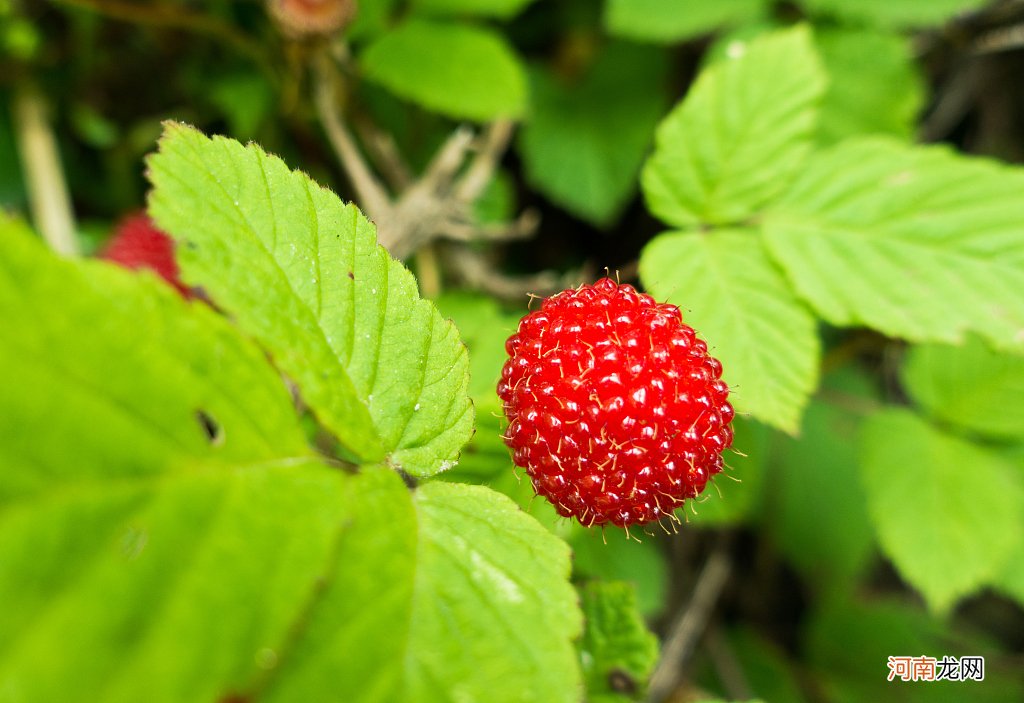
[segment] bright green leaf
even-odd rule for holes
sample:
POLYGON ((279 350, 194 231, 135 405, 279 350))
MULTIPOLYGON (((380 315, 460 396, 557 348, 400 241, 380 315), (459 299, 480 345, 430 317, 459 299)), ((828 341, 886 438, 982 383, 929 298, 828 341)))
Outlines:
POLYGON ((444 15, 466 15, 495 17, 501 19, 510 19, 520 13, 524 8, 536 0, 413 0, 413 7, 417 11, 429 14, 444 15))
POLYGON ((810 150, 817 123, 817 107, 825 88, 825 77, 806 26, 765 34, 748 43, 732 42, 725 58, 704 70, 680 105, 661 123, 656 134, 656 150, 643 169, 642 186, 652 213, 676 227, 701 223, 720 224, 744 221, 786 188, 810 150))
POLYGON ((850 139, 812 159, 788 193, 766 217, 764 226, 770 251, 782 265, 799 293, 827 320, 838 325, 867 325, 892 336, 918 341, 960 342, 967 331, 976 331, 1000 348, 1024 348, 1024 240, 1019 234, 1024 226, 1024 172, 987 160, 960 156, 943 147, 914 147, 881 138, 850 139))
POLYGON ((585 623, 584 633, 578 645, 587 694, 586 699, 595 703, 610 703, 639 700, 658 658, 658 642, 654 635, 649 631, 636 607, 636 596, 631 584, 620 582, 597 582, 585 583, 580 592, 585 623), (628 696, 620 693, 627 680, 637 695, 628 696), (612 683, 617 683, 619 688, 613 688, 612 683))
POLYGON ((831 144, 853 135, 875 133, 910 139, 913 135, 916 119, 922 108, 925 94, 924 80, 913 56, 910 38, 897 34, 868 30, 842 28, 817 30, 815 40, 830 80, 822 105, 818 140, 824 144, 831 144))
POLYGON ((401 24, 376 40, 360 55, 360 63, 366 78, 382 85, 401 97, 448 116, 482 121, 505 117, 516 117, 523 113, 526 103, 526 76, 519 59, 500 36, 486 29, 460 24, 414 19, 401 24))
POLYGON ((607 46, 580 81, 567 87, 551 72, 538 70, 533 73, 533 99, 530 118, 521 132, 519 145, 528 181, 539 191, 575 215, 599 225, 610 225, 634 196, 638 173, 658 120, 664 113, 667 101, 664 90, 665 56, 660 50, 617 43, 607 46))
POLYGON ((610 34, 636 40, 670 43, 692 38, 715 30, 724 25, 757 19, 764 10, 765 0, 638 0, 607 0, 605 6, 604 23, 610 34))
POLYGON ((210 139, 183 125, 169 125, 158 152, 148 160, 154 188, 149 209, 160 225, 179 242, 178 257, 186 280, 202 286, 242 329, 259 340, 298 387, 309 406, 352 454, 365 462, 384 459, 414 475, 429 475, 450 465, 472 432, 473 410, 465 391, 468 382, 466 353, 453 325, 445 321, 429 302, 419 299, 412 275, 376 244, 373 226, 354 208, 264 151, 223 138, 210 139))
POLYGON ((212 700, 251 689, 280 650, 329 559, 345 511, 346 477, 309 457, 291 401, 279 377, 260 352, 206 305, 188 303, 150 273, 134 274, 103 263, 58 260, 18 226, 0 222, 0 314, 5 324, 0 363, 8 375, 0 401, 0 622, 0 692, 30 701, 212 700))
POLYGON ((872 401, 868 380, 849 372, 843 377, 826 379, 826 392, 808 406, 800 436, 780 441, 771 479, 772 493, 763 525, 773 536, 780 550, 793 564, 819 584, 841 586, 849 585, 860 570, 865 567, 873 544, 873 530, 868 514, 865 492, 860 481, 857 445, 862 415, 827 401, 829 392, 838 388, 847 397, 872 401))
POLYGON ((993 586, 1016 600, 1018 604, 1024 605, 1024 544, 1021 544, 1011 557, 1002 571, 993 582, 993 586))
POLYGON ((411 495, 396 472, 372 466, 353 480, 343 527, 325 565, 324 577, 319 581, 276 669, 268 674, 259 700, 274 703, 320 700, 335 693, 354 700, 377 701, 401 700, 405 677, 404 657, 410 648, 409 633, 414 604, 414 584, 416 568, 416 524, 411 495))
POLYGON ((903 380, 911 396, 931 416, 986 437, 1024 441, 1024 357, 993 352, 983 341, 972 336, 960 347, 944 345, 924 345, 913 347, 908 354, 903 370, 903 380))
POLYGON ((751 413, 757 419, 790 432, 795 432, 804 406, 817 383, 819 346, 815 319, 805 305, 797 299, 753 231, 717 231, 709 234, 675 233, 659 236, 643 250, 639 271, 645 287, 657 297, 671 301, 684 309, 684 319, 707 341, 713 354, 723 362, 723 378, 734 392, 730 399, 739 411, 751 413))
POLYGON ((987 0, 857 0, 853 3, 849 0, 799 0, 811 11, 857 22, 865 22, 882 26, 905 27, 917 27, 942 23, 959 13, 968 11, 986 4, 987 0))
POLYGON ((542 701, 576 703, 581 695, 580 674, 572 642, 581 630, 581 617, 574 591, 567 581, 570 568, 568 547, 522 511, 509 499, 483 487, 435 482, 421 486, 414 495, 419 524, 414 610, 410 630, 410 646, 406 656, 406 695, 400 700, 542 701))
POLYGON ((1020 476, 997 455, 961 440, 944 435, 907 410, 895 409, 877 413, 867 420, 863 436, 863 479, 870 514, 881 548, 909 583, 920 591, 934 611, 946 612, 960 597, 995 579, 1021 541, 1021 532, 1007 527, 1024 522, 1024 490, 1020 476))

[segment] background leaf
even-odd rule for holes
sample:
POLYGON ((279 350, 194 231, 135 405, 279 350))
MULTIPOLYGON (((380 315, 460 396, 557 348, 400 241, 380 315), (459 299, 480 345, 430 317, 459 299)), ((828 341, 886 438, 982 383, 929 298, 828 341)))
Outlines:
POLYGON ((657 662, 658 642, 654 635, 648 630, 636 609, 635 592, 630 584, 619 582, 589 582, 580 589, 581 601, 586 627, 578 646, 586 684, 587 700, 596 703, 612 703, 624 701, 642 700, 644 685, 657 662), (635 695, 624 693, 631 687, 635 695))
POLYGON ((414 0, 413 5, 416 11, 428 14, 447 15, 468 15, 487 16, 502 19, 509 19, 520 13, 528 5, 535 0, 414 0))
POLYGON ((373 227, 357 210, 260 149, 222 138, 209 139, 191 128, 171 124, 149 164, 154 189, 149 208, 157 223, 179 241, 179 259, 185 280, 201 286, 274 356, 275 362, 295 381, 308 405, 351 453, 364 463, 384 459, 414 475, 429 475, 450 466, 472 431, 473 411, 466 393, 467 359, 454 326, 444 320, 429 302, 419 299, 413 276, 376 243, 373 227))
POLYGON ((892 409, 876 413, 866 422, 863 438, 863 478, 870 514, 881 548, 908 582, 921 591, 932 610, 947 611, 957 599, 995 579, 1021 541, 1021 532, 1006 527, 1024 522, 1024 492, 1020 476, 994 453, 941 433, 907 410, 892 409))
POLYGON ((399 96, 450 117, 483 121, 504 117, 517 117, 523 113, 526 105, 527 80, 521 63, 500 35, 470 25, 413 19, 405 22, 379 37, 358 57, 365 77, 384 86, 399 96))
POLYGON ((883 26, 913 27, 940 24, 958 14, 986 4, 986 0, 858 0, 852 3, 845 0, 800 0, 801 4, 814 12, 837 17, 856 22, 865 22, 883 26))
POLYGON ((803 644, 809 654, 810 671, 820 683, 827 700, 850 701, 890 700, 911 703, 941 703, 955 699, 981 703, 1014 702, 1024 695, 1024 688, 1013 670, 1013 665, 1001 666, 999 652, 993 643, 961 627, 952 627, 907 604, 891 599, 877 598, 866 602, 836 599, 826 602, 812 615, 803 644), (985 682, 954 682, 946 681, 920 682, 886 681, 888 656, 923 656, 982 656, 986 658, 985 682))
POLYGON ((935 345, 920 345, 911 348, 904 364, 902 377, 907 390, 913 398, 930 416, 985 437, 1024 441, 1024 357, 993 352, 984 342, 973 336, 968 338, 963 346, 935 345))
POLYGON ((610 34, 636 40, 668 43, 687 39, 713 31, 725 25, 757 19, 764 10, 764 0, 689 0, 683 3, 676 0, 607 0, 604 13, 604 24, 610 34))
POLYGON ((639 265, 644 286, 657 297, 678 304, 684 312, 684 322, 693 326, 708 343, 712 354, 723 362, 723 378, 731 387, 730 401, 741 412, 748 412, 760 421, 795 433, 802 410, 817 382, 819 343, 814 316, 795 296, 753 231, 729 230, 710 233, 673 233, 659 236, 644 248, 639 265))
POLYGON ((727 57, 703 71, 681 104, 675 108, 657 129, 655 151, 644 167, 641 184, 650 210, 661 219, 674 226, 737 223, 747 218, 784 189, 809 152, 817 118, 817 107, 825 88, 825 78, 806 26, 766 34, 748 43, 732 42, 727 57))
POLYGON ((691 524, 701 527, 713 527, 721 525, 734 525, 751 521, 762 507, 765 478, 770 447, 771 433, 766 425, 739 417, 733 420, 735 435, 732 447, 735 451, 726 455, 727 467, 722 474, 715 476, 696 501, 690 501, 684 508, 686 520, 691 524))
POLYGON ((1024 348, 1024 249, 1020 231, 1024 223, 1024 172, 986 160, 962 157, 940 147, 913 147, 880 138, 850 139, 810 160, 798 181, 766 217, 764 227, 769 247, 802 297, 827 320, 837 325, 866 325, 908 340, 958 342, 968 330, 977 332, 1000 348, 1024 348))
POLYGON ((925 89, 923 77, 914 60, 910 39, 902 35, 874 30, 842 27, 818 29, 815 33, 815 42, 830 80, 821 107, 819 142, 825 145, 836 143, 847 137, 862 134, 886 134, 908 140, 913 137, 916 120, 924 104, 925 89))
POLYGON ((553 72, 537 68, 533 73, 533 98, 530 118, 520 133, 519 150, 523 157, 526 175, 532 186, 575 215, 599 225, 608 225, 619 215, 635 192, 638 171, 649 146, 654 128, 666 107, 664 81, 667 74, 664 53, 658 50, 619 43, 608 44, 583 77, 568 86, 553 72))
POLYGON ((822 394, 807 407, 799 437, 782 439, 777 445, 768 482, 772 487, 771 502, 765 512, 763 525, 792 564, 810 577, 818 586, 847 588, 868 564, 874 542, 873 527, 869 518, 865 493, 860 478, 858 442, 863 416, 849 404, 878 402, 867 378, 848 368, 844 373, 835 373, 825 380, 822 394))

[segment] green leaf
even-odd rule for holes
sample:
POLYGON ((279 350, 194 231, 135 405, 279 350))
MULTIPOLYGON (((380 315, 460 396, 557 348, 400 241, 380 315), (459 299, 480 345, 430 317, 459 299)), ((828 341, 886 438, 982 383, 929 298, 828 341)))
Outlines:
POLYGON ((817 30, 815 39, 830 80, 822 105, 818 140, 826 145, 838 142, 847 137, 862 134, 886 134, 908 140, 913 136, 916 118, 922 109, 925 95, 924 80, 915 62, 909 38, 898 34, 862 29, 839 28, 817 30))
POLYGON ((728 633, 729 641, 751 692, 761 700, 773 703, 803 703, 807 699, 803 696, 795 665, 778 646, 758 634, 753 629, 739 628, 728 633))
POLYGON ((773 489, 763 525, 772 535, 780 550, 794 565, 820 585, 844 587, 854 583, 858 572, 865 567, 874 542, 872 525, 869 518, 865 493, 860 481, 860 467, 857 445, 862 416, 843 406, 827 402, 829 391, 840 390, 847 397, 871 402, 870 380, 848 372, 839 377, 835 374, 825 382, 826 392, 808 406, 800 436, 786 439, 779 444, 770 483, 773 489))
POLYGON ((814 12, 838 17, 842 19, 891 27, 917 27, 940 24, 960 13, 968 11, 986 4, 986 0, 860 0, 853 2, 846 0, 800 0, 801 4, 814 12))
POLYGON ((672 233, 657 237, 641 252, 640 273, 644 286, 656 296, 681 306, 685 321, 695 328, 724 366, 723 378, 735 392, 729 398, 740 412, 748 412, 759 420, 792 433, 798 428, 800 416, 817 381, 820 347, 814 316, 795 295, 753 231, 729 230, 710 233, 672 233))
POLYGON ((640 700, 648 679, 658 659, 658 641, 648 629, 636 608, 635 592, 631 585, 623 582, 590 582, 583 586, 580 593, 586 627, 578 646, 586 687, 587 701, 609 703, 640 700), (635 691, 635 695, 624 695, 623 689, 635 691))
POLYGON ((817 122, 817 107, 825 89, 825 78, 808 29, 803 26, 762 35, 749 43, 733 42, 726 57, 703 71, 681 104, 661 123, 656 134, 656 150, 643 169, 642 186, 651 211, 666 222, 679 227, 700 223, 723 224, 743 221, 784 190, 808 154, 817 122))
POLYGON ((1001 654, 992 643, 969 631, 951 627, 922 611, 897 601, 876 598, 868 603, 839 599, 826 602, 810 619, 809 629, 801 650, 807 652, 812 677, 819 684, 822 701, 899 701, 909 703, 943 703, 954 700, 968 700, 972 703, 1015 702, 1024 697, 1024 690, 1018 672, 992 664, 1001 654), (986 656, 985 683, 940 681, 926 682, 887 681, 888 656, 918 656, 923 655, 937 657, 986 656))
POLYGON ((420 527, 417 554, 418 566, 415 587, 415 607, 410 628, 410 646, 406 656, 406 695, 399 700, 422 701, 432 700, 543 701, 574 703, 580 699, 580 676, 572 641, 581 631, 581 617, 574 591, 567 581, 570 566, 568 546, 519 510, 511 500, 483 487, 434 482, 416 489, 415 502, 420 527))
POLYGON ((922 345, 911 348, 903 368, 903 381, 914 400, 932 417, 986 437, 1024 441, 1024 357, 997 353, 973 335, 960 347, 941 345, 922 345))
POLYGON ((913 147, 881 138, 850 139, 812 159, 785 197, 765 217, 764 231, 771 251, 803 298, 831 323, 838 325, 867 325, 890 335, 916 341, 960 342, 967 331, 976 331, 999 348, 1024 348, 1024 240, 1019 236, 1024 223, 1024 172, 987 160, 963 157, 941 147, 913 147))
POLYGON ((688 502, 685 510, 687 521, 699 527, 710 527, 722 525, 733 525, 749 521, 761 507, 764 478, 770 445, 771 434, 767 426, 739 417, 733 420, 735 436, 732 447, 735 451, 727 457, 727 466, 722 474, 715 476, 697 500, 688 502))
POLYGON ((866 423, 863 436, 863 479, 870 514, 881 547, 907 581, 922 593, 932 610, 945 613, 959 598, 994 580, 1022 539, 1019 530, 1009 528, 1024 522, 1024 493, 1020 476, 997 455, 958 439, 944 435, 908 411, 895 409, 876 413, 866 423))
POLYGON ((1008 560, 1005 567, 993 582, 993 586, 1017 601, 1019 605, 1024 605, 1024 543, 1022 543, 1008 560))
POLYGON ((0 623, 0 690, 23 700, 213 700, 251 688, 262 674, 261 667, 280 649, 328 560, 344 513, 347 479, 310 458, 286 389, 261 353, 204 304, 189 304, 152 275, 125 272, 104 263, 57 260, 18 225, 0 222, 0 314, 5 324, 0 363, 8 375, 0 402, 0 623))
POLYGON ((598 579, 604 581, 618 581, 628 584, 635 592, 636 604, 642 614, 649 617, 658 617, 666 605, 668 582, 668 567, 659 540, 644 539, 640 544, 617 531, 602 531, 575 527, 577 523, 569 523, 575 525, 567 539, 573 551, 574 579, 598 579))
POLYGON ((763 13, 765 3, 761 0, 690 0, 683 2, 676 0, 608 0, 605 6, 604 23, 610 34, 636 40, 670 43, 692 38, 715 30, 725 25, 755 20, 763 13))
POLYGON ((503 366, 508 357, 505 348, 505 342, 517 329, 521 315, 504 311, 492 297, 468 292, 449 291, 434 301, 440 312, 455 323, 462 339, 469 350, 470 395, 482 414, 494 408, 500 409, 500 401, 497 396, 497 387, 503 366))
POLYGON ((149 208, 156 221, 179 242, 178 255, 185 280, 202 286, 242 329, 259 340, 298 387, 323 424, 363 463, 384 459, 417 477, 431 474, 448 467, 472 432, 473 410, 467 395, 467 358, 454 326, 444 320, 429 302, 419 299, 412 275, 376 244, 373 226, 354 208, 264 151, 223 138, 210 139, 186 126, 170 124, 148 166, 154 187, 149 208))
POLYGON ((374 41, 360 56, 360 63, 366 78, 382 85, 401 97, 448 116, 482 121, 520 116, 526 106, 526 79, 523 67, 512 50, 499 35, 486 29, 460 24, 414 19, 405 22, 374 41))
POLYGON ((666 61, 663 51, 613 42, 607 46, 579 82, 567 86, 552 72, 539 69, 533 72, 533 99, 530 118, 520 133, 519 150, 522 155, 527 179, 533 187, 570 212, 597 225, 609 225, 618 217, 635 193, 638 172, 650 144, 653 131, 667 104, 664 88, 666 61))
POLYGON ((331 692, 359 692, 361 701, 401 700, 406 671, 403 660, 410 647, 410 623, 415 606, 414 585, 418 565, 416 548, 417 526, 411 495, 395 471, 371 466, 354 479, 343 530, 334 545, 324 575, 309 600, 276 669, 268 673, 258 700, 272 702, 309 701, 322 700, 331 692))
POLYGON ((412 4, 415 10, 426 14, 451 15, 484 16, 507 20, 512 18, 521 12, 527 5, 531 4, 535 0, 414 0, 412 4))

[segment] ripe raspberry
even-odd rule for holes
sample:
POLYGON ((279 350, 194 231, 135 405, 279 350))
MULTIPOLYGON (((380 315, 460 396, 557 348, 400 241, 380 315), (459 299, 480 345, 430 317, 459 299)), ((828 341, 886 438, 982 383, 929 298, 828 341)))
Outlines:
POLYGON ((547 498, 560 514, 588 526, 610 523, 623 527, 650 522, 669 515, 687 499, 699 495, 711 477, 723 469, 722 451, 731 445, 733 411, 719 361, 707 354, 707 346, 683 320, 677 306, 657 303, 650 296, 605 278, 592 285, 564 291, 546 300, 540 310, 527 314, 505 345, 510 358, 505 364, 497 390, 510 423, 505 438, 517 465, 525 468, 537 493, 547 498))
POLYGON ((191 292, 180 280, 178 267, 174 257, 174 243, 167 234, 157 228, 147 215, 141 213, 126 217, 118 224, 115 233, 99 256, 129 269, 151 269, 173 286, 186 297, 191 297, 191 292))

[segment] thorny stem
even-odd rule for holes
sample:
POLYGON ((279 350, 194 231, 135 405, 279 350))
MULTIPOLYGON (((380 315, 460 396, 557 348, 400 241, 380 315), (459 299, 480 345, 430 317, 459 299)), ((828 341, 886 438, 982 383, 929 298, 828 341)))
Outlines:
POLYGON ((48 119, 46 101, 36 87, 30 84, 24 84, 15 92, 13 113, 19 151, 21 156, 34 223, 51 248, 58 253, 67 256, 74 256, 80 254, 69 193, 61 165, 56 139, 48 119))
POLYGON ((728 578, 732 568, 728 535, 723 535, 701 571, 688 606, 678 614, 670 629, 661 653, 661 658, 650 680, 649 699, 656 703, 665 700, 679 683, 682 672, 697 642, 707 626, 717 600, 728 578))

